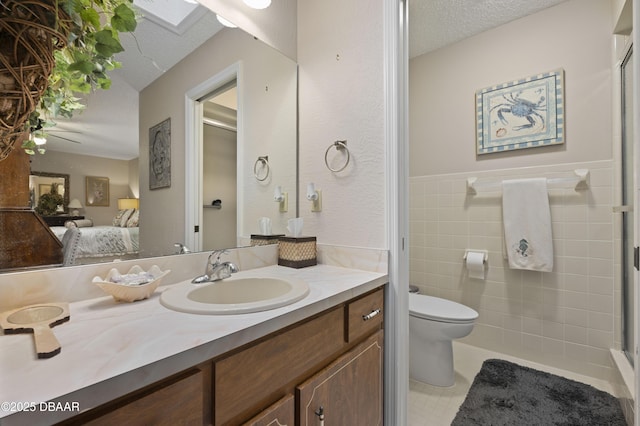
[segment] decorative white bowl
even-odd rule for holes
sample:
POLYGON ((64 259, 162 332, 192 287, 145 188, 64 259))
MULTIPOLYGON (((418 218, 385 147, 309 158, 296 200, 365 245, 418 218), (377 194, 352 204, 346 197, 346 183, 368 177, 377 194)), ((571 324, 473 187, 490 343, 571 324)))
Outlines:
POLYGON ((108 274, 104 279, 98 276, 94 277, 92 281, 104 291, 112 296, 117 301, 131 302, 148 298, 153 293, 160 283, 162 278, 170 272, 171 270, 161 271, 158 266, 154 265, 146 272, 138 265, 134 265, 127 273, 123 275, 115 268, 111 269, 108 274))

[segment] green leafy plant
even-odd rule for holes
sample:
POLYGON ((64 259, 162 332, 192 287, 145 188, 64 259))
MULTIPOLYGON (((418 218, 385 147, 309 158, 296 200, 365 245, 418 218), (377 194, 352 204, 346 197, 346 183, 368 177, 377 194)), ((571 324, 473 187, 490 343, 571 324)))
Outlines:
POLYGON ((58 211, 58 207, 64 204, 63 196, 58 193, 58 184, 52 184, 51 189, 49 193, 42 194, 39 198, 37 207, 34 209, 37 213, 44 216, 53 215, 58 211))
MULTIPOLYGON (((133 32, 137 26, 136 15, 133 8, 133 0, 47 0, 56 3, 57 10, 62 11, 52 22, 69 35, 65 47, 54 52, 55 65, 48 81, 48 86, 39 101, 38 106, 29 116, 28 126, 34 136, 44 132, 47 127, 55 126, 55 117, 71 118, 75 112, 86 108, 79 96, 86 95, 97 89, 110 89, 111 81, 108 72, 121 66, 114 58, 114 54, 124 51, 118 35, 123 32, 133 32), (61 15, 66 17, 60 20, 61 15)), ((33 136, 22 145, 28 154, 34 154, 37 147, 33 136)))

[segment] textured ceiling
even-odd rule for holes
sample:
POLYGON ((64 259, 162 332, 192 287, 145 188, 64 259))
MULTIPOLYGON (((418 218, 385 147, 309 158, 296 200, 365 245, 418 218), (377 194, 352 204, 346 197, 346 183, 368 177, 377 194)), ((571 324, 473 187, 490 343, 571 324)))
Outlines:
POLYGON ((558 4, 567 0, 409 0, 409 54, 412 58, 490 29, 558 4))

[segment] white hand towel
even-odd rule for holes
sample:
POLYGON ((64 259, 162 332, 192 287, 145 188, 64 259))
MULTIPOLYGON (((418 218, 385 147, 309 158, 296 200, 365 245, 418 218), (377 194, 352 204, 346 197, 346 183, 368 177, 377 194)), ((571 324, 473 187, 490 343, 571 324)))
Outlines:
POLYGON ((507 180, 503 182, 503 218, 506 250, 510 268, 551 272, 553 268, 553 248, 550 211, 546 181, 544 177, 543 178, 525 179, 507 180))

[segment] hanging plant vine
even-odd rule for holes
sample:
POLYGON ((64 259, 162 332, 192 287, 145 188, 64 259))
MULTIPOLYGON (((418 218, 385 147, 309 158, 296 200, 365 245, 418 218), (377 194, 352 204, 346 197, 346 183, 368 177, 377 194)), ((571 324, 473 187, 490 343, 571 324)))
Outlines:
MULTIPOLYGON (((0 0, 0 160, 6 157, 24 131, 30 131, 34 135, 55 124, 53 120, 57 117, 71 118, 75 112, 84 108, 80 97, 97 89, 110 89, 111 82, 108 72, 120 66, 113 56, 124 50, 118 35, 123 32, 134 32, 137 23, 132 0, 0 0), (33 69, 30 74, 25 74, 24 69, 33 69)), ((33 136, 22 145, 28 153, 33 154, 37 148, 33 136)))

